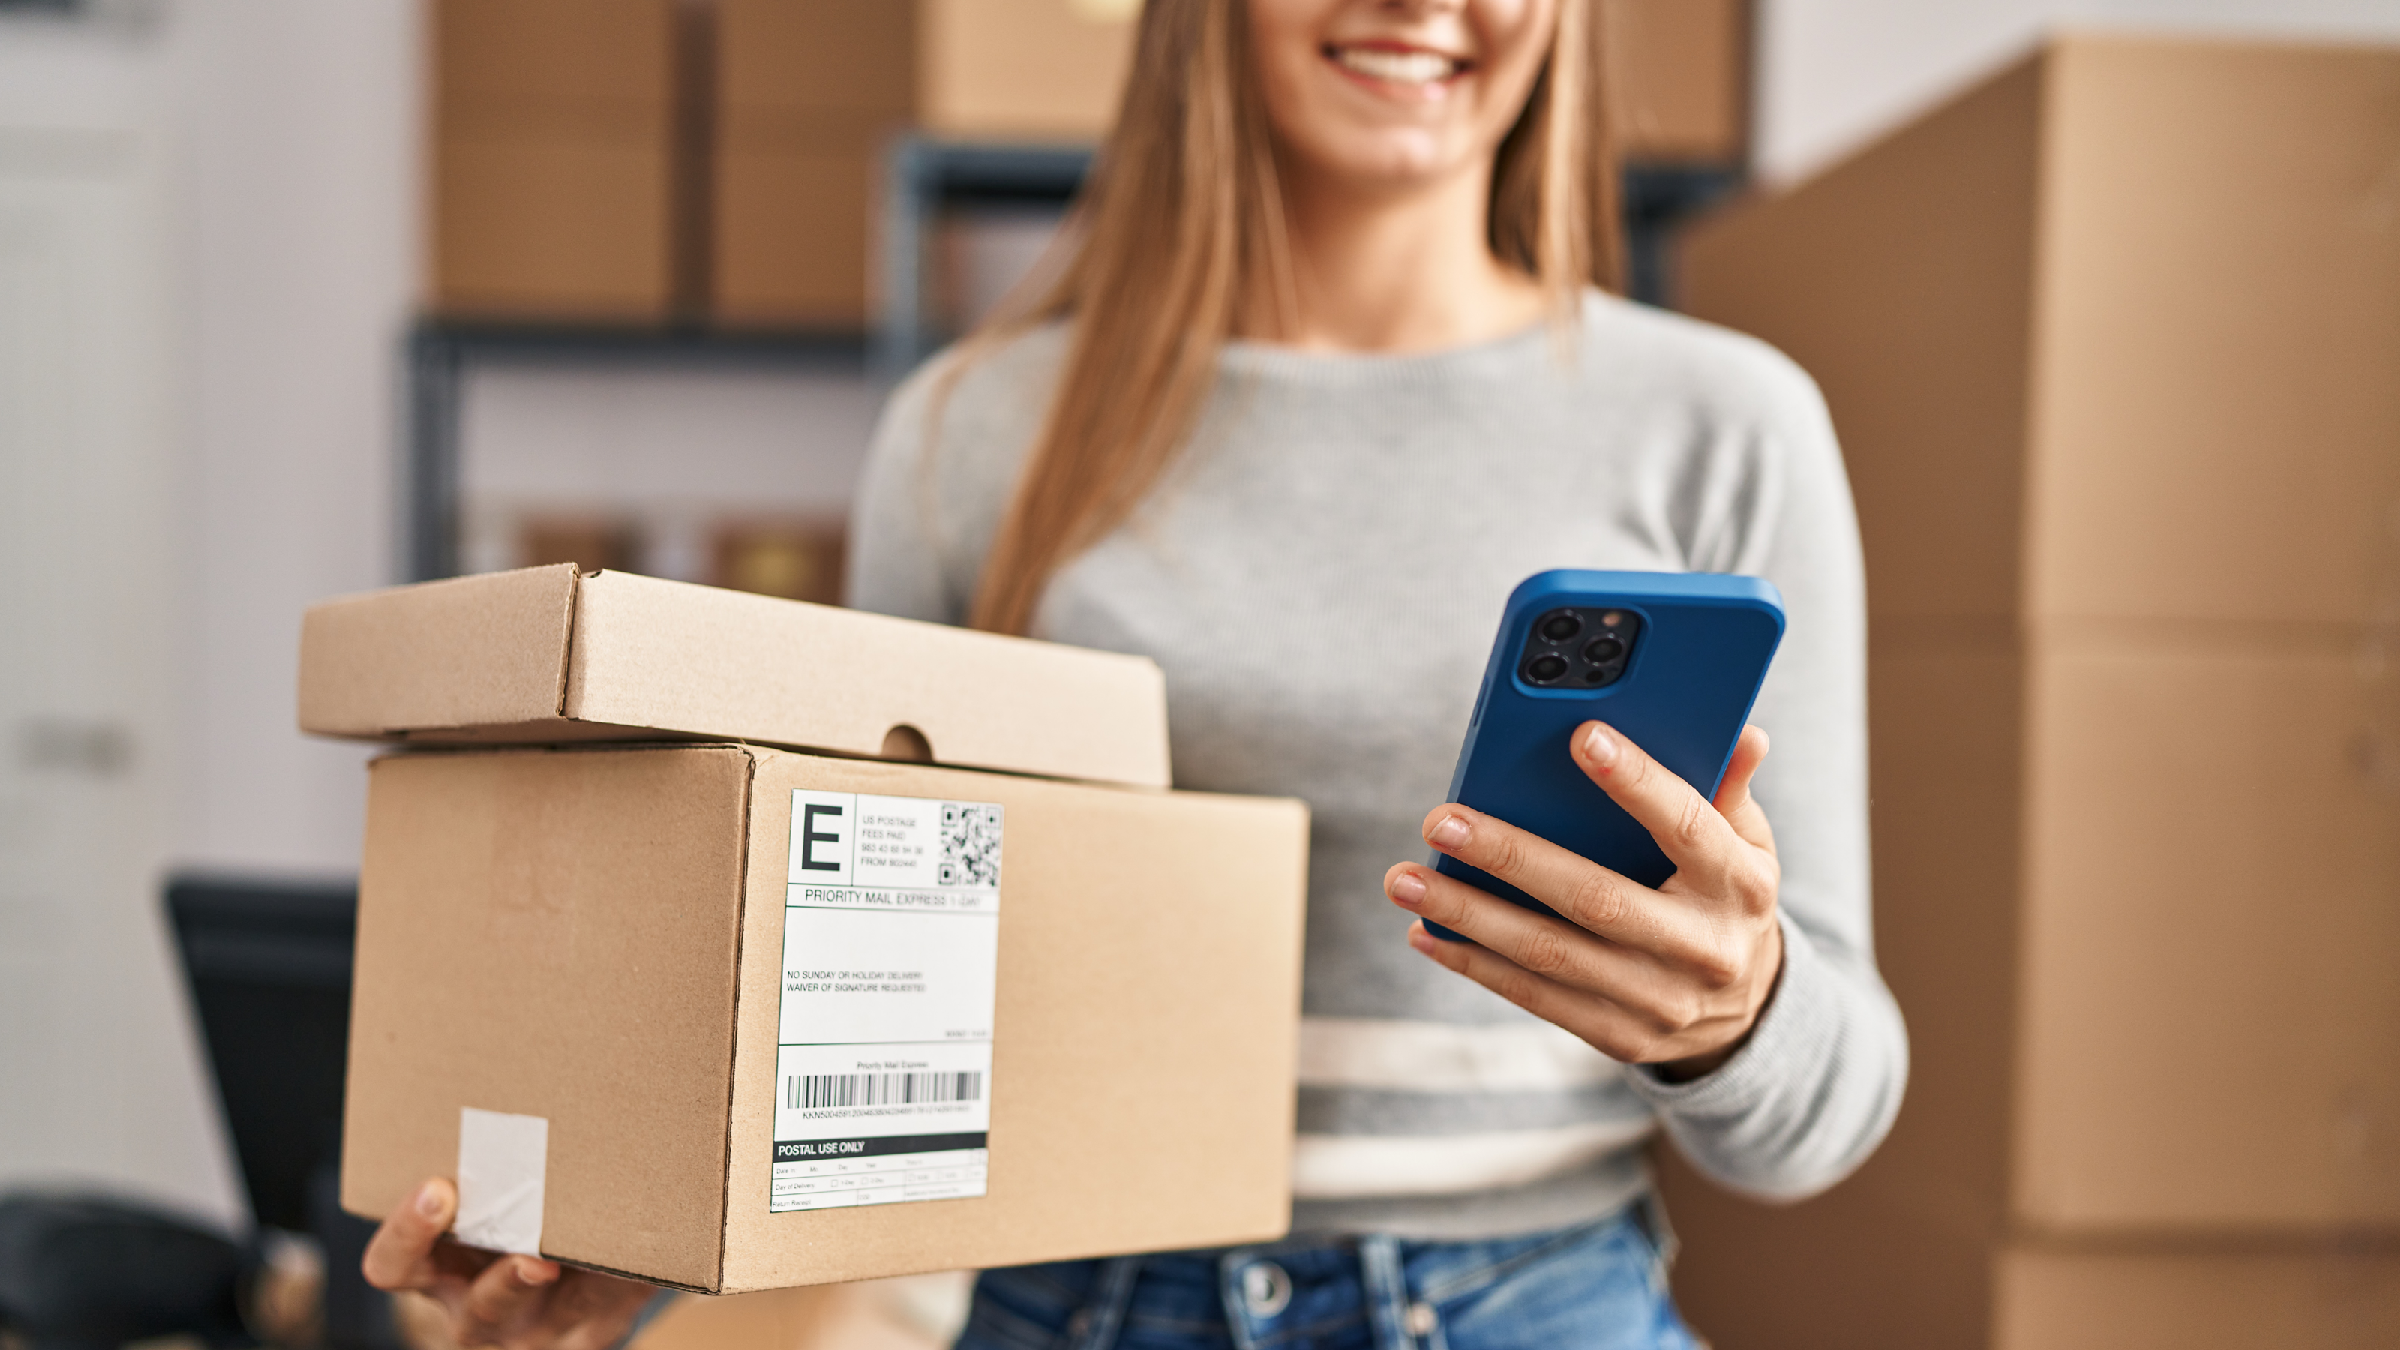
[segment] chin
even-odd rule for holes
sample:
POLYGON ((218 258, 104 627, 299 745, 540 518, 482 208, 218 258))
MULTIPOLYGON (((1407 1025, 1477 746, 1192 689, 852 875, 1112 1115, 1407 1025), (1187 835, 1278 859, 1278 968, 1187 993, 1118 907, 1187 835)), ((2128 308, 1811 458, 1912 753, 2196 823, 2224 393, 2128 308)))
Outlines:
POLYGON ((1385 133, 1342 138, 1335 143, 1306 148, 1313 167, 1356 183, 1381 185, 1401 190, 1441 179, 1468 166, 1473 157, 1424 134, 1396 135, 1385 133))

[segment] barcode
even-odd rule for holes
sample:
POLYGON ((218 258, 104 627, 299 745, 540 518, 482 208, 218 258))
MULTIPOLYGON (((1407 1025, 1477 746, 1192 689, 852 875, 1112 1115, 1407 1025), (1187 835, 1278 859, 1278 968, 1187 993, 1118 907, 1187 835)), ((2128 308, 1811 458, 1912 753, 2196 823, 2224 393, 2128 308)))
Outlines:
POLYGON ((946 1073, 890 1073, 838 1075, 795 1075, 786 1080, 786 1109, 916 1104, 979 1100, 983 1096, 983 1071, 946 1073))

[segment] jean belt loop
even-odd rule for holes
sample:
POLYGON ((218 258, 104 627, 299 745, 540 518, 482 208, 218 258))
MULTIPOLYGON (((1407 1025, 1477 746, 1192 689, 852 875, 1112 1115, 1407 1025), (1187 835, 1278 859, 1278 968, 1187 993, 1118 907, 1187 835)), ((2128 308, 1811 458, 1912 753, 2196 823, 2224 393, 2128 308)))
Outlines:
POLYGON ((1680 1249, 1680 1244, 1660 1193, 1654 1186, 1645 1192, 1637 1203, 1634 1218, 1647 1234, 1657 1255, 1653 1273, 1653 1285, 1663 1293, 1680 1249))
POLYGON ((1069 1350, 1110 1350, 1116 1343, 1131 1302, 1142 1262, 1140 1256, 1123 1256, 1104 1260, 1085 1303, 1070 1322, 1065 1343, 1069 1350))
POLYGON ((1368 1234, 1357 1241, 1366 1306, 1376 1350, 1417 1350, 1418 1342, 1411 1325, 1411 1301, 1405 1281, 1398 1240, 1387 1234, 1368 1234))

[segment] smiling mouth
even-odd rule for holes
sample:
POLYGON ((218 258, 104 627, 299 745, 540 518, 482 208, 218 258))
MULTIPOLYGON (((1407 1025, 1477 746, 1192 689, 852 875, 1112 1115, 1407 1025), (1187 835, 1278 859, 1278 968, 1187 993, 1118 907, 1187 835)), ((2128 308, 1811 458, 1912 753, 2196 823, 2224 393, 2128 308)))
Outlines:
POLYGON ((1460 75, 1471 67, 1468 62, 1426 49, 1379 46, 1351 46, 1329 45, 1325 50, 1328 57, 1348 72, 1365 78, 1394 84, 1423 86, 1438 84, 1460 75))

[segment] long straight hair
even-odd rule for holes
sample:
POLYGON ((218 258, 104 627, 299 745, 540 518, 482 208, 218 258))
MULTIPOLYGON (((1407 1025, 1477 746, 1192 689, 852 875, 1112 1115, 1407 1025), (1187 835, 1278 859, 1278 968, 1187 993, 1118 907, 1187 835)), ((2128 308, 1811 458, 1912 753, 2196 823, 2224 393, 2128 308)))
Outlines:
MULTIPOLYGON (((1287 332, 1298 307, 1277 170, 1249 46, 1246 0, 1146 0, 1119 115, 1068 225, 1053 279, 1002 311, 963 345, 952 376, 991 347, 1050 319, 1069 322, 1069 346, 1049 409, 998 529, 969 614, 974 628, 1025 633, 1048 581, 1062 566, 1127 519, 1186 442, 1215 377, 1219 349, 1236 331, 1287 332)), ((1622 269, 1617 174, 1603 94, 1603 47, 1597 0, 1561 0, 1552 45, 1522 112, 1496 152, 1487 232, 1494 257, 1538 281, 1561 324, 1571 320, 1586 285, 1616 290, 1622 269)))

